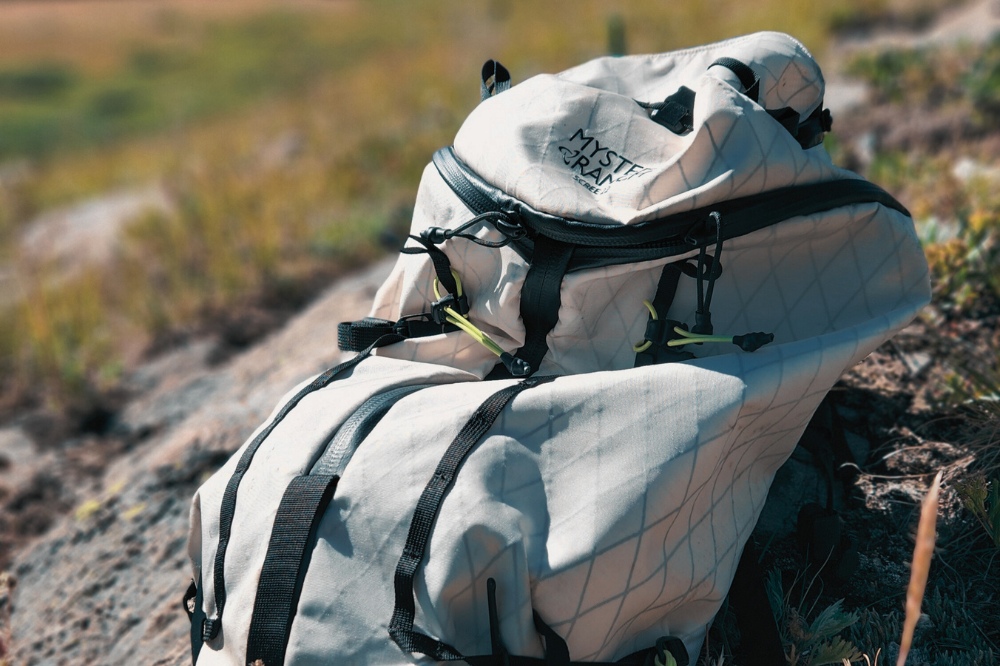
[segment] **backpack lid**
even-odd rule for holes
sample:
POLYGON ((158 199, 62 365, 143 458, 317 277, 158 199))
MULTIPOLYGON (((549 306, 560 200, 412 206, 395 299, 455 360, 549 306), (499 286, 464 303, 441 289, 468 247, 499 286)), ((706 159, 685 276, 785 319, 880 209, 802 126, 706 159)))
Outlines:
POLYGON ((832 166, 824 151, 805 150, 771 113, 789 109, 804 120, 823 105, 824 81, 818 66, 803 44, 783 33, 767 32, 727 40, 713 45, 661 54, 600 58, 556 75, 538 75, 488 99, 472 112, 457 134, 454 145, 456 156, 484 181, 537 210, 568 219, 611 225, 629 225, 721 201, 797 184, 851 176, 832 166), (678 92, 683 86, 694 92, 692 131, 680 135, 654 120, 650 108, 678 92), (745 94, 739 76, 726 66, 710 66, 722 57, 745 63, 759 78, 759 104, 745 94))

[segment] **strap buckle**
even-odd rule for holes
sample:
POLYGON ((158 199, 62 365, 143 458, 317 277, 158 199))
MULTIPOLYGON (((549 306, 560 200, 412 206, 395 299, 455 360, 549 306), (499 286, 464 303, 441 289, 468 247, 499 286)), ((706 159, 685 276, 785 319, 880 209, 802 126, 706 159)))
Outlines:
POLYGON ((448 323, 447 318, 450 315, 446 312, 446 308, 451 309, 457 312, 462 316, 468 314, 470 308, 467 296, 464 294, 457 296, 449 293, 442 297, 436 301, 431 303, 431 317, 436 324, 443 325, 448 323))

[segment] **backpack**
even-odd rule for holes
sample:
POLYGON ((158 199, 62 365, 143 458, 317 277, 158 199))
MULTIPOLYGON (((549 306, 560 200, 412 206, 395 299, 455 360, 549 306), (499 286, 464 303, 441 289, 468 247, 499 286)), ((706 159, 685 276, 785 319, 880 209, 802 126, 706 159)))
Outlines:
POLYGON ((724 600, 776 470, 788 457, 818 404, 840 375, 908 323, 929 299, 928 270, 908 211, 885 191, 832 163, 821 142, 832 121, 823 107, 824 77, 806 48, 786 34, 767 32, 667 54, 600 58, 555 75, 542 74, 511 87, 509 72, 492 60, 483 68, 483 100, 422 174, 409 240, 365 319, 338 326, 339 345, 358 354, 292 390, 236 454, 197 491, 192 504, 190 546, 194 580, 186 595, 195 664, 401 664, 464 660, 468 664, 693 663, 724 600))

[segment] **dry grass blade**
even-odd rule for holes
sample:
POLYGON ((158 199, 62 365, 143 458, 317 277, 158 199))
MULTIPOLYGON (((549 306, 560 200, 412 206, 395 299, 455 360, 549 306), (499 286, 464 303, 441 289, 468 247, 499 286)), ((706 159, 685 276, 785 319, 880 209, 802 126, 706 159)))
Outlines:
POLYGON ((915 628, 920 615, 920 610, 925 591, 932 556, 935 543, 939 493, 942 472, 938 471, 922 503, 911 569, 911 574, 906 596, 905 619, 896 666, 904 666, 912 641, 915 628))

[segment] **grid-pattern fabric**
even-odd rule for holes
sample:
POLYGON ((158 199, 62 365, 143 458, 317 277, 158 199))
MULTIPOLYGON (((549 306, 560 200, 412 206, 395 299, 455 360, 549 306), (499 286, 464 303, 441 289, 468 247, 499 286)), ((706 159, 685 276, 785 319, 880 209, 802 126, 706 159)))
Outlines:
MULTIPOLYGON (((694 657, 730 585, 739 556, 761 510, 775 471, 787 458, 816 406, 841 373, 907 324, 928 299, 927 267, 909 217, 876 204, 858 204, 788 220, 725 242, 712 308, 716 333, 771 332, 775 341, 751 354, 720 343, 698 347, 693 361, 633 369, 633 344, 642 338, 663 260, 570 273, 562 282, 560 314, 539 373, 560 377, 519 394, 462 464, 445 498, 414 580, 415 628, 470 655, 490 650, 485 580, 496 578, 501 635, 510 653, 541 657, 542 647, 532 619, 533 608, 564 639, 574 660, 612 660, 651 645, 661 635, 678 635, 694 657)), ((472 114, 456 138, 455 150, 484 180, 540 210, 609 225, 630 224, 788 185, 857 177, 834 167, 821 146, 804 151, 763 108, 744 97, 727 69, 707 65, 721 56, 735 57, 757 70, 766 108, 792 107, 804 117, 822 103, 823 77, 804 47, 785 35, 765 33, 673 54, 600 59, 559 75, 536 77, 486 101, 472 114), (680 137, 653 122, 635 100, 659 102, 683 84, 696 91, 693 132, 680 137), (573 165, 589 138, 594 160, 573 165)), ((393 605, 392 579, 419 498, 448 446, 480 403, 506 382, 480 382, 497 358, 461 331, 404 341, 380 350, 345 377, 305 397, 263 441, 240 485, 225 563, 227 606, 220 638, 202 649, 199 665, 243 663, 253 598, 275 515, 287 485, 317 459, 334 431, 370 396, 402 385, 432 384, 398 401, 356 450, 321 521, 291 632, 286 664, 413 663, 387 636, 393 605)), ((512 248, 492 249, 454 238, 442 244, 470 299, 469 319, 510 352, 525 343, 519 298, 529 264, 512 248)), ((390 320, 430 310, 435 272, 426 256, 404 254, 374 301, 372 316, 390 320)), ((212 570, 220 529, 216 510, 239 456, 198 490, 191 547, 210 617, 215 603, 212 570)), ((430 166, 417 196, 412 231, 457 227, 473 215, 430 166)), ((682 275, 667 317, 693 323, 695 280, 682 275)), ((475 233, 498 241, 498 232, 483 224, 475 233)))

